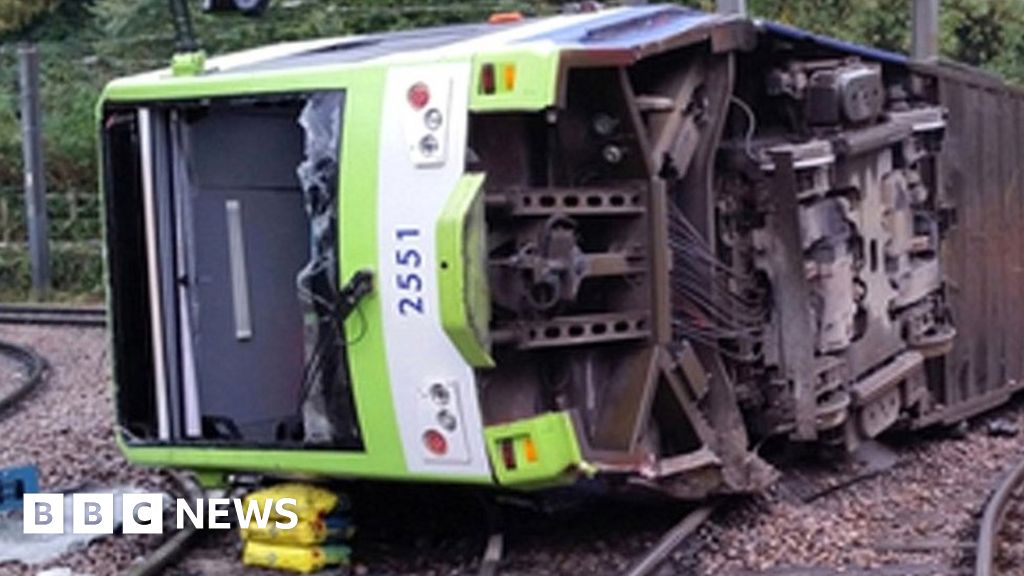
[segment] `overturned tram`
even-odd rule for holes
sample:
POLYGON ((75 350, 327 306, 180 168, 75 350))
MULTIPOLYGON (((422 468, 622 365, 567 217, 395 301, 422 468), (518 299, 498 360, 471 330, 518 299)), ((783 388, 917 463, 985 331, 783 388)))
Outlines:
POLYGON ((845 450, 885 432, 955 422, 1005 401, 1024 383, 1024 193, 1018 160, 1024 140, 1024 94, 989 74, 947 62, 925 63, 772 23, 648 4, 538 19, 497 18, 493 22, 275 45, 223 57, 179 61, 170 69, 120 79, 107 86, 99 106, 118 439, 131 462, 194 469, 212 482, 233 473, 471 483, 532 490, 589 481, 614 489, 654 490, 685 499, 760 490, 777 476, 752 446, 770 436, 845 450))

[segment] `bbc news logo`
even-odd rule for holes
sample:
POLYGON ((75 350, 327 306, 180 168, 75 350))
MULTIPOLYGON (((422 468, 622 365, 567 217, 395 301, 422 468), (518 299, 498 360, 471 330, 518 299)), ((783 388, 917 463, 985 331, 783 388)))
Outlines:
MULTIPOLYGON (((71 533, 80 534, 109 535, 114 533, 116 513, 114 493, 84 493, 72 495, 70 510, 65 510, 66 497, 62 494, 35 494, 24 494, 23 507, 23 534, 62 534, 66 533, 65 512, 71 516, 71 533)), ((180 498, 175 501, 174 511, 177 529, 181 531, 188 523, 199 529, 231 529, 230 518, 233 512, 237 524, 244 529, 254 525, 263 530, 272 522, 277 530, 293 529, 297 524, 296 499, 288 498, 244 501, 238 498, 220 498, 198 499, 191 505, 187 500, 180 498)), ((124 534, 162 534, 165 523, 165 498, 164 494, 126 493, 119 496, 121 529, 124 534)))

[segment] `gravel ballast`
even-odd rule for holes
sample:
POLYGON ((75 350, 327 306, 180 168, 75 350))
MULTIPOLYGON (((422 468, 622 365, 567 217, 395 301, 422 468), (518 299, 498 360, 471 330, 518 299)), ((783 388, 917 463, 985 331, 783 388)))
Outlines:
POLYGON ((725 576, 810 573, 825 575, 845 573, 896 574, 944 574, 971 573, 979 514, 1004 472, 1024 456, 1024 435, 991 435, 988 424, 997 417, 1024 426, 1024 408, 1017 400, 1009 406, 972 424, 963 435, 937 432, 914 432, 889 440, 900 461, 889 470, 806 503, 786 490, 786 481, 766 495, 736 503, 702 531, 698 574, 712 574, 725 576))
MULTIPOLYGON (((168 486, 163 476, 153 471, 130 466, 122 457, 114 442, 112 405, 105 332, 101 329, 0 325, 0 340, 30 347, 48 359, 51 369, 48 381, 0 419, 0 467, 35 465, 39 469, 41 490, 46 491, 71 491, 89 487, 108 490, 116 486, 133 486, 152 491, 164 491, 168 486)), ((83 550, 73 552, 40 566, 29 567, 18 563, 0 564, 0 576, 16 576, 34 574, 46 568, 66 567, 77 573, 101 576, 120 574, 135 560, 159 543, 159 538, 151 536, 112 536, 96 540, 83 550)))
MULTIPOLYGON (((971 560, 977 513, 1004 470, 1024 455, 1024 433, 993 433, 988 423, 998 417, 1024 431, 1024 406, 1018 401, 971 425, 962 437, 932 432, 898 435, 892 448, 900 460, 891 469, 805 502, 787 480, 764 496, 728 499, 698 535, 672 554, 658 574, 738 575, 775 574, 924 574, 929 565, 935 574, 963 572, 971 560)), ((49 359, 52 369, 49 382, 0 420, 0 467, 33 464, 39 466, 43 490, 63 490, 82 487, 136 486, 145 490, 166 491, 171 487, 165 474, 128 465, 115 446, 105 331, 97 329, 0 325, 0 339, 31 346, 49 359)), ((359 531, 354 542, 353 574, 452 575, 475 573, 489 533, 493 530, 483 503, 495 497, 456 487, 357 484, 349 486, 359 531)), ((528 503, 518 498, 499 497, 506 553, 498 572, 503 575, 619 574, 689 510, 685 505, 583 499, 576 506, 563 506, 563 494, 528 503)), ((28 567, 17 563, 0 564, 0 576, 21 576, 56 567, 69 567, 75 574, 118 575, 160 543, 160 536, 106 536, 43 566, 28 567)), ((204 534, 187 559, 167 573, 180 576, 206 574, 273 574, 242 568, 238 563, 238 543, 234 531, 204 534)), ((1022 572, 1024 551, 1011 544, 1003 547, 1001 566, 1022 572)), ((1012 511, 1004 534, 1010 542, 1021 540, 1024 513, 1012 511)), ((832 469, 802 466, 799 473, 827 485, 832 469)))

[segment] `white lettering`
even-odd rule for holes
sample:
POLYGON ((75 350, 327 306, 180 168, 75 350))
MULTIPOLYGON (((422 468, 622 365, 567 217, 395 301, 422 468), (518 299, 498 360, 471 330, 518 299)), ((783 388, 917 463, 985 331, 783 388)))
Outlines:
POLYGON ((230 529, 230 522, 218 520, 220 518, 227 518, 229 515, 229 510, 227 509, 231 504, 231 499, 225 498, 210 498, 208 501, 208 529, 230 529))
POLYGON ((201 498, 197 500, 195 509, 191 508, 185 499, 178 498, 176 502, 176 526, 178 530, 184 529, 184 518, 187 514, 193 526, 198 529, 203 529, 204 525, 204 517, 203 513, 204 507, 204 500, 201 498))
POLYGON ((240 528, 248 528, 253 518, 255 518, 256 526, 261 529, 265 529, 269 520, 273 504, 271 499, 264 499, 262 510, 259 506, 259 502, 255 500, 249 500, 243 513, 243 501, 240 499, 234 499, 234 505, 240 528))
POLYGON ((283 498, 275 501, 275 511, 278 516, 289 518, 289 522, 285 523, 277 521, 275 526, 279 529, 285 530, 294 528, 298 522, 298 516, 294 509, 297 505, 296 499, 292 498, 283 498))
POLYGON ((43 494, 33 493, 24 495, 23 502, 23 533, 28 534, 64 534, 64 496, 60 494, 43 494))
POLYGON ((122 532, 126 534, 159 534, 163 532, 164 512, 164 496, 160 494, 123 494, 122 499, 122 532))
POLYGON ((83 534, 113 534, 114 528, 114 494, 99 494, 77 493, 72 496, 72 525, 74 533, 83 534))

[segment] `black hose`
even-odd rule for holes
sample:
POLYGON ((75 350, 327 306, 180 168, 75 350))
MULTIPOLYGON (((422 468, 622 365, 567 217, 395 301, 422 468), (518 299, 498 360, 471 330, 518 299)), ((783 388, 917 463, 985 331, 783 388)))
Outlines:
POLYGON ((174 564, 187 549, 193 538, 199 531, 194 525, 189 524, 166 540, 160 547, 145 558, 143 562, 132 567, 126 574, 130 576, 156 576, 163 573, 166 568, 174 564))
MULTIPOLYGON (((186 552, 199 530, 193 524, 186 522, 182 529, 178 531, 166 540, 140 563, 133 566, 126 572, 126 576, 157 576, 163 573, 165 569, 177 562, 180 557, 186 552)), ((194 502, 203 496, 201 488, 192 480, 172 475, 180 490, 186 498, 194 502)))
POLYGON ((30 348, 7 342, 0 341, 0 354, 13 358, 24 366, 26 371, 26 376, 24 380, 17 388, 0 399, 0 415, 4 414, 32 392, 39 386, 45 382, 49 372, 49 366, 47 360, 30 348))

